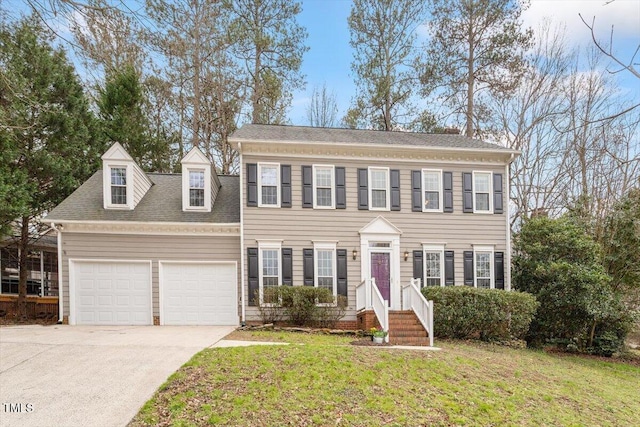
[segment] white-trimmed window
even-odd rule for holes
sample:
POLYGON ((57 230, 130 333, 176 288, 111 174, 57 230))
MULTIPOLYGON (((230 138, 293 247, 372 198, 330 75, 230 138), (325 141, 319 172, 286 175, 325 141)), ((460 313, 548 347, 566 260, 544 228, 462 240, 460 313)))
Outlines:
POLYGON ((314 263, 315 275, 314 285, 315 287, 328 289, 334 297, 337 295, 337 277, 336 273, 337 269, 336 262, 336 243, 314 243, 314 263))
POLYGON ((205 207, 205 170, 189 170, 189 207, 205 207))
POLYGON ((424 203, 423 208, 423 212, 442 212, 443 196, 443 188, 442 171, 440 170, 422 169, 422 183, 424 203))
POLYGON ((268 289, 277 288, 282 282, 281 253, 281 244, 278 242, 259 242, 259 280, 260 298, 263 303, 278 303, 278 301, 272 300, 273 296, 269 294, 268 289))
POLYGON ((334 166, 324 165, 313 165, 313 196, 314 208, 324 208, 329 209, 335 207, 334 193, 335 195, 335 171, 334 166))
POLYGON ((491 247, 474 247, 474 286, 478 288, 493 289, 494 287, 493 248, 491 247))
POLYGON ((474 213, 490 213, 493 211, 492 190, 492 172, 479 172, 473 171, 473 185, 474 213))
POLYGON ((445 271, 444 258, 444 245, 423 245, 424 259, 424 286, 444 286, 444 275, 445 271))
POLYGON ((111 205, 117 206, 118 205, 127 205, 127 166, 113 166, 108 169, 110 169, 110 178, 111 200, 111 205))
POLYGON ((280 164, 262 163, 258 163, 258 174, 259 206, 264 207, 280 207, 280 164))
POLYGON ((369 174, 369 190, 370 210, 389 210, 390 204, 390 191, 389 168, 370 167, 368 170, 369 174))

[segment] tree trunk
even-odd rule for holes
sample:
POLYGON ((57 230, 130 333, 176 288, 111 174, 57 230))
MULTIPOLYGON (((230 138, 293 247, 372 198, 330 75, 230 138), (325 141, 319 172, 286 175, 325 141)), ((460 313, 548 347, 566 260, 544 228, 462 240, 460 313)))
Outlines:
POLYGON ((474 137, 473 121, 474 99, 474 86, 475 82, 474 67, 474 47, 473 26, 472 21, 469 22, 468 35, 468 43, 469 47, 467 67, 468 65, 467 92, 466 124, 466 136, 470 138, 474 137))
POLYGON ((19 275, 18 298, 16 302, 16 311, 19 317, 26 316, 27 312, 26 307, 27 283, 28 275, 27 263, 29 251, 29 217, 22 217, 21 220, 20 238, 18 242, 19 260, 19 275))

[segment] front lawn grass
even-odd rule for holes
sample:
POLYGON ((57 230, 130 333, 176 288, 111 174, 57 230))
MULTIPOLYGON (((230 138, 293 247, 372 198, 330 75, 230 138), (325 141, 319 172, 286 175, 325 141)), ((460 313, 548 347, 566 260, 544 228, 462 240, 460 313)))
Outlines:
MULTIPOLYGON (((640 367, 572 356, 560 356, 534 351, 449 341, 436 343, 443 347, 442 351, 422 351, 352 346, 345 346, 345 338, 324 336, 315 343, 312 338, 303 345, 206 349, 195 356, 167 381, 131 422, 131 426, 191 426, 210 425, 233 426, 333 426, 510 425, 638 425, 640 367)), ((289 337, 290 343, 300 339, 300 334, 259 332, 258 338, 289 337)))

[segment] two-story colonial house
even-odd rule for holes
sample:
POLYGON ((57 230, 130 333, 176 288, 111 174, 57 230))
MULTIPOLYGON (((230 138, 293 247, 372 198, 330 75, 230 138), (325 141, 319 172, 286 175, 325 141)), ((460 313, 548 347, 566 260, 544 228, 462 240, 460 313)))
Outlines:
POLYGON ((71 324, 235 324, 259 321, 256 303, 264 289, 275 286, 321 286, 348 298, 348 309, 342 325, 356 328, 359 285, 372 283, 392 311, 403 308, 402 287, 418 278, 422 286, 465 286, 510 289, 510 236, 508 216, 509 164, 519 152, 459 135, 377 131, 247 124, 229 139, 240 155, 240 176, 218 176, 211 162, 196 148, 182 160, 182 174, 145 174, 118 143, 103 156, 103 167, 46 218, 60 232, 61 316, 71 324))

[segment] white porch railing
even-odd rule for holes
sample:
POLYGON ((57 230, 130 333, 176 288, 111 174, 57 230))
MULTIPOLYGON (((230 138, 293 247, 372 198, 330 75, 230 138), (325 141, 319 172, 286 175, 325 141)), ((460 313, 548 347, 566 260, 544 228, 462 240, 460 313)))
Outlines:
POLYGON ((385 343, 389 341, 389 314, 388 301, 384 300, 380 292, 375 283, 375 278, 363 280, 356 288, 356 307, 357 311, 363 310, 373 309, 374 312, 383 330, 387 332, 385 339, 385 343))
POLYGON ((403 310, 412 309, 421 323, 428 333, 429 337, 430 346, 433 346, 433 301, 427 301, 420 291, 420 279, 411 279, 410 283, 402 287, 402 306, 403 310))

